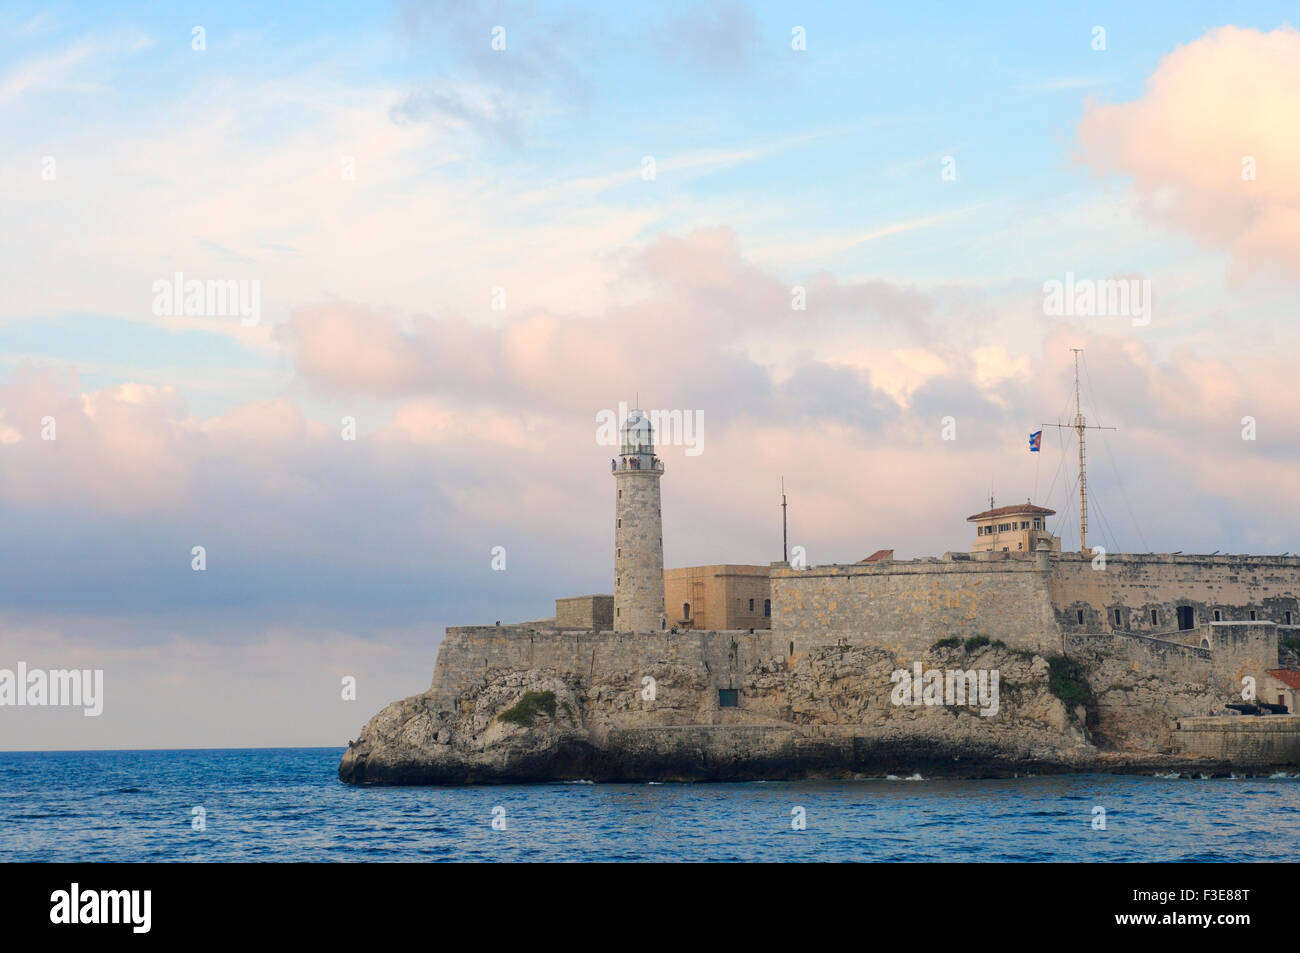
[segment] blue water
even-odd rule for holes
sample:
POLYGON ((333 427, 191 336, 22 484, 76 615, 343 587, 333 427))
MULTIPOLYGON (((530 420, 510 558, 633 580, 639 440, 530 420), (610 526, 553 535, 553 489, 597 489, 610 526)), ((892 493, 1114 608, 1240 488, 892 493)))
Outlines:
POLYGON ((295 749, 0 753, 0 861, 420 861, 424 860, 599 861, 938 861, 1291 861, 1300 842, 1300 784, 1296 777, 1203 780, 1092 775, 988 781, 877 780, 719 784, 560 784, 471 788, 356 788, 339 783, 335 773, 342 749, 295 749), (1095 805, 1106 807, 1106 831, 1092 829, 1095 805), (192 830, 193 807, 205 809, 206 831, 192 830), (792 830, 792 810, 805 809, 806 830, 792 830), (495 807, 505 808, 505 831, 491 827, 495 807))

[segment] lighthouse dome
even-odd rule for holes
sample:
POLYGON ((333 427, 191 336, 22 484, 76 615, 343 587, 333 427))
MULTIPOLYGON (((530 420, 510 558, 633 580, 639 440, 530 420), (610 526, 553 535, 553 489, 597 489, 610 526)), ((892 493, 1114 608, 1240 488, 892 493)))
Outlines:
POLYGON ((621 429, 622 453, 653 453, 653 429, 650 421, 642 410, 635 409, 630 412, 621 429))

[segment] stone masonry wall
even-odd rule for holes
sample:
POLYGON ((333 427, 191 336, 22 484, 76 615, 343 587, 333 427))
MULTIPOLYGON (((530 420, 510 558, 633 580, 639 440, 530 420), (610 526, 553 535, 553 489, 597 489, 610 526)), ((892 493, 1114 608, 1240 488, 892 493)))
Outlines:
POLYGON ((1247 716, 1190 717, 1178 719, 1172 733, 1173 750, 1177 753, 1198 757, 1228 761, 1252 760, 1257 762, 1282 764, 1300 762, 1300 715, 1272 715, 1263 717, 1247 716))
POLYGON ((788 630, 808 638, 865 638, 889 650, 917 656, 941 638, 983 635, 1003 641, 1013 648, 1049 654, 1060 652, 1061 636, 1047 591, 1046 574, 1033 559, 980 562, 933 560, 772 570, 773 630, 788 630))
POLYGON ((661 630, 665 623, 665 601, 661 513, 660 506, 660 470, 620 470, 616 472, 616 538, 614 610, 613 628, 618 631, 661 630))
POLYGON ((736 688, 740 675, 773 656, 788 657, 793 639, 774 631, 736 632, 701 631, 595 632, 587 630, 557 631, 514 625, 498 626, 449 627, 439 649, 430 691, 439 705, 454 711, 460 698, 484 687, 494 674, 541 669, 593 679, 601 672, 641 672, 650 675, 667 667, 679 667, 699 674, 713 688, 736 688))
POLYGON ((556 599, 555 627, 560 629, 571 628, 611 629, 613 620, 613 597, 609 595, 591 595, 556 599))
POLYGON ((1249 622, 1252 610, 1256 621, 1270 621, 1282 625, 1300 622, 1300 558, 1276 556, 1237 556, 1109 554, 1103 570, 1094 569, 1092 557, 1076 553, 1053 554, 1050 561, 1049 588, 1058 623, 1064 631, 1124 631, 1167 636, 1178 629, 1177 607, 1192 607, 1194 627, 1213 621, 1216 608, 1224 622, 1249 622))

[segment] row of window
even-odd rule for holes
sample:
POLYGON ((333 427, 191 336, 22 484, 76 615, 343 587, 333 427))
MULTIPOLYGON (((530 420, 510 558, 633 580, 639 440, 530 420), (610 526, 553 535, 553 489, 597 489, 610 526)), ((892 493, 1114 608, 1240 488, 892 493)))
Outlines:
MULTIPOLYGON (((1176 611, 1179 630, 1187 630, 1195 627, 1195 612, 1192 606, 1177 606, 1176 611)), ((1116 607, 1113 611, 1113 622, 1116 628, 1123 626, 1123 610, 1116 607)), ((1159 609, 1153 608, 1150 610, 1150 622, 1153 627, 1160 624, 1159 609)), ((1212 610, 1213 622, 1224 622, 1221 609, 1216 608, 1212 610)), ((1284 615, 1284 624, 1289 626, 1293 624, 1293 614, 1292 610, 1285 610, 1284 615)), ((1084 609, 1077 609, 1076 616, 1078 624, 1084 624, 1084 609)), ((1248 611, 1248 621, 1258 621, 1257 610, 1252 609, 1248 611)))
MULTIPOLYGON (((1020 521, 986 526, 977 526, 977 536, 995 535, 996 533, 1030 529, 1030 521, 1020 521)), ((1040 531, 1043 527, 1041 518, 1035 518, 1032 522, 1032 528, 1040 531)))
MULTIPOLYGON (((690 614, 691 608, 689 603, 682 603, 682 619, 687 620, 691 618, 690 614)), ((771 599, 764 599, 763 613, 765 617, 771 617, 771 599)), ((748 600, 748 610, 754 613, 756 600, 752 598, 748 600)))

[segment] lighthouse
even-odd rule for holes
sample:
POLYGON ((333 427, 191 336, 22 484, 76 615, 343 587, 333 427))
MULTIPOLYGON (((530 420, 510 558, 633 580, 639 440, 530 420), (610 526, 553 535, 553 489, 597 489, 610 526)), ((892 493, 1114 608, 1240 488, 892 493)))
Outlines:
POLYGON ((613 626, 615 631, 648 631, 666 628, 660 485, 665 466, 654 454, 652 423, 640 409, 633 409, 621 427, 619 457, 610 463, 616 483, 615 577, 613 626))

